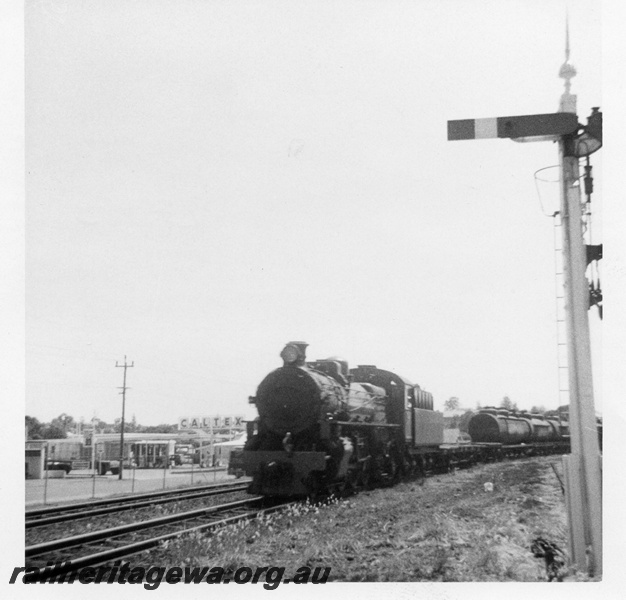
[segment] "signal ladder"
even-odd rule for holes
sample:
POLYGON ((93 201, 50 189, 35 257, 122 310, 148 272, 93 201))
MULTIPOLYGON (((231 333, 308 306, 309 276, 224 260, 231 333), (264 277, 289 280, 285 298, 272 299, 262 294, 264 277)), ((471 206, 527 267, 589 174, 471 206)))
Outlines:
POLYGON ((569 405, 569 374, 568 357, 565 294, 565 279, 563 258, 562 233, 562 222, 560 212, 554 213, 554 234, 555 280, 556 313, 557 343, 558 384, 559 398, 559 406, 569 405))

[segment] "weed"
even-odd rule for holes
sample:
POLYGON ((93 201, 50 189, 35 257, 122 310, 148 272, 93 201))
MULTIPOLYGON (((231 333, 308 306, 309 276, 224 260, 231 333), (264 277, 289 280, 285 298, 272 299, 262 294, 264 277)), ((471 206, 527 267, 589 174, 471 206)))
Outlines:
MULTIPOLYGON (((332 566, 330 581, 545 581, 545 574, 528 549, 532 538, 542 536, 564 545, 567 538, 563 498, 550 470, 549 459, 542 457, 507 463, 489 464, 469 470, 459 470, 454 477, 438 475, 427 480, 427 485, 406 484, 354 496, 347 500, 332 498, 324 504, 301 503, 251 521, 238 523, 207 535, 198 534, 174 540, 163 552, 163 564, 221 565, 233 569, 239 566, 267 565, 271 561, 293 571, 302 566, 332 566), (494 483, 494 492, 485 494, 483 484, 489 481, 494 483)), ((156 563, 153 552, 149 559, 156 563)))

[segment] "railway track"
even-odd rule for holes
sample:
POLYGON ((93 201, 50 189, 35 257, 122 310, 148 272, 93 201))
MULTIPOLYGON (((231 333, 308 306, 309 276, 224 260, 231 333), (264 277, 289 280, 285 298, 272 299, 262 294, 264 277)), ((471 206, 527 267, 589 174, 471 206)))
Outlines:
POLYGON ((57 576, 86 567, 92 567, 106 564, 117 559, 128 557, 152 548, 167 540, 186 534, 205 531, 229 525, 240 521, 253 519, 260 515, 277 511, 293 503, 268 504, 266 499, 259 496, 243 500, 215 506, 203 508, 87 533, 28 546, 25 551, 26 566, 41 569, 48 567, 41 576, 48 578, 57 576))
POLYGON ((207 497, 247 490, 248 483, 237 483, 201 486, 191 489, 162 491, 139 494, 128 497, 98 500, 30 510, 26 512, 25 528, 29 529, 54 524, 145 507, 153 505, 207 497))

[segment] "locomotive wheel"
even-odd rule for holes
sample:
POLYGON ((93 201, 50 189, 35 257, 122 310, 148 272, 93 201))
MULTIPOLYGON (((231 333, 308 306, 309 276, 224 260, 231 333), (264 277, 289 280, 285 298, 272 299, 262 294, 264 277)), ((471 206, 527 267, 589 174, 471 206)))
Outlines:
POLYGON ((357 493, 358 479, 357 469, 349 469, 346 475, 344 490, 344 496, 349 496, 357 493))
POLYGON ((400 456, 397 456, 395 453, 390 456, 389 461, 388 478, 391 486, 398 484, 402 480, 403 468, 403 462, 400 456))
POLYGON ((311 472, 307 478, 306 477, 305 485, 307 489, 309 501, 314 504, 322 501, 328 495, 328 491, 327 487, 323 481, 323 477, 321 473, 311 472))
POLYGON ((392 487, 395 483, 396 480, 397 470, 392 462, 387 467, 381 478, 381 484, 385 487, 392 487))
POLYGON ((412 457, 411 460, 411 475, 412 479, 420 477, 422 473, 422 469, 418 458, 412 457))
POLYGON ((328 499, 333 499, 331 498, 340 499, 347 495, 347 486, 345 481, 341 481, 328 486, 328 499))
POLYGON ((402 467, 402 471, 401 475, 403 481, 408 481, 413 478, 415 469, 415 463, 412 457, 407 453, 404 457, 402 467))
POLYGON ((416 456, 415 459, 414 477, 417 481, 419 485, 423 485, 425 481, 427 472, 426 471, 426 459, 422 456, 416 456))
POLYGON ((407 455, 404 460, 404 465, 403 480, 408 481, 413 478, 414 467, 414 463, 410 455, 407 455))
POLYGON ((374 479, 374 475, 372 466, 371 461, 367 461, 363 466, 358 478, 358 482, 360 487, 367 490, 373 489, 374 479))
POLYGON ((440 457, 440 469, 445 473, 452 473, 454 470, 450 457, 446 454, 440 457))
POLYGON ((359 479, 359 483, 360 487, 367 490, 367 489, 371 489, 371 475, 369 471, 370 470, 364 470, 360 475, 359 479))

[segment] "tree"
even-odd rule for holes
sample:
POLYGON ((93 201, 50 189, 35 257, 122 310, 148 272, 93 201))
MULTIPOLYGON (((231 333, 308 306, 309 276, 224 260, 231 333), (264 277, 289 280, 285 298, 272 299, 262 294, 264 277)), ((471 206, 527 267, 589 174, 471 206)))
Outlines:
POLYGON ((470 420, 475 413, 473 411, 469 410, 468 409, 460 418, 458 428, 463 432, 467 433, 468 431, 468 425, 470 420))
POLYGON ((129 432, 130 433, 138 432, 140 427, 137 423, 135 414, 133 414, 130 422, 125 422, 125 431, 129 432))
POLYGON ((445 401, 444 406, 444 410, 451 411, 456 410, 460 407, 460 402, 458 398, 456 397, 450 397, 449 399, 445 401))
MULTIPOLYGON (((64 413, 63 413, 56 417, 50 422, 50 426, 60 429, 67 434, 67 431, 73 429, 75 426, 75 421, 73 417, 64 413)), ((67 437, 65 434, 63 437, 67 437)))
POLYGON ((504 396, 500 405, 502 409, 503 408, 512 411, 517 411, 518 409, 516 403, 513 402, 508 396, 504 396))
POLYGON ((100 419, 96 417, 93 417, 91 421, 92 424, 94 428, 94 433, 105 433, 108 427, 109 427, 107 423, 100 419))
POLYGON ((63 439, 67 437, 66 432, 61 428, 55 425, 50 424, 44 426, 41 431, 41 439, 63 439))
POLYGON ((38 439, 42 439, 41 431, 43 426, 37 418, 26 415, 25 418, 25 424, 27 428, 27 439, 34 440, 38 439))
POLYGON ((535 413, 544 414, 546 411, 545 407, 541 405, 535 405, 531 407, 530 411, 531 413, 535 413))
POLYGON ((174 433, 178 431, 177 425, 161 424, 155 426, 145 426, 141 428, 143 433, 174 433))

